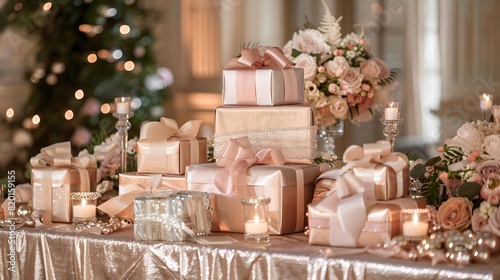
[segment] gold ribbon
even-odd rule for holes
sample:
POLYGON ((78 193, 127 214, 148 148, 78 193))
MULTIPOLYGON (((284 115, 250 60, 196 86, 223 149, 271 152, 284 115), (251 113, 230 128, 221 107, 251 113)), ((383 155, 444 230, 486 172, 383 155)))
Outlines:
MULTIPOLYGON (((199 163, 199 148, 198 141, 196 138, 202 123, 202 120, 193 120, 186 122, 183 126, 179 128, 177 122, 173 119, 161 117, 160 122, 156 121, 151 121, 141 126, 139 141, 144 142, 157 140, 166 141, 172 137, 176 137, 189 140, 190 144, 190 164, 195 164, 199 163)), ((153 143, 148 143, 150 149, 148 154, 164 154, 165 145, 153 143)))
POLYGON ((156 192, 164 191, 166 189, 162 189, 162 174, 150 174, 149 177, 147 186, 142 186, 138 184, 131 184, 122 186, 124 193, 117 196, 109 200, 97 207, 100 210, 106 213, 111 216, 117 215, 124 210, 134 203, 134 199, 140 196, 150 194, 156 192))

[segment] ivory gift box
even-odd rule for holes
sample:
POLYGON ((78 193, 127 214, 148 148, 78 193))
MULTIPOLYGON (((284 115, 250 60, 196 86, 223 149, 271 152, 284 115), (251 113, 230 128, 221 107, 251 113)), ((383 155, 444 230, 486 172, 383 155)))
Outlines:
MULTIPOLYGON (((418 208, 417 202, 413 199, 409 198, 400 198, 387 201, 378 201, 367 209, 366 217, 366 222, 362 231, 357 238, 355 237, 357 247, 364 247, 373 246, 379 244, 383 244, 389 241, 395 236, 400 235, 400 211, 403 209, 418 208)), ((308 208, 309 243, 316 245, 338 246, 342 247, 346 246, 345 242, 337 236, 331 226, 331 218, 338 213, 326 212, 316 209, 315 204, 310 204, 308 208)), ((363 213, 356 213, 357 216, 363 213)), ((339 227, 334 230, 341 230, 339 227)))
POLYGON ((99 174, 97 168, 89 168, 85 169, 68 167, 42 167, 31 169, 31 183, 33 187, 33 207, 35 210, 42 209, 52 213, 52 222, 61 222, 68 223, 72 222, 72 207, 71 192, 95 191, 99 174))
POLYGON ((215 115, 214 156, 217 160, 227 144, 230 138, 236 138, 248 136, 252 145, 257 151, 266 148, 279 148, 283 154, 287 163, 293 163, 308 164, 312 163, 317 154, 316 129, 314 125, 314 118, 312 108, 306 105, 286 105, 282 106, 221 106, 215 109, 215 115))
POLYGON ((319 165, 314 164, 310 165, 287 164, 282 166, 264 165, 255 165, 248 167, 246 175, 246 185, 225 196, 222 191, 216 187, 214 181, 217 174, 223 168, 211 163, 206 164, 192 165, 187 167, 186 175, 187 189, 195 191, 202 191, 211 193, 211 204, 214 211, 213 214, 212 231, 218 231, 244 233, 244 208, 241 202, 241 197, 261 196, 270 197, 271 201, 269 205, 269 233, 274 235, 285 234, 303 231, 306 224, 306 218, 307 204, 311 202, 314 188, 314 182, 320 173, 319 165))

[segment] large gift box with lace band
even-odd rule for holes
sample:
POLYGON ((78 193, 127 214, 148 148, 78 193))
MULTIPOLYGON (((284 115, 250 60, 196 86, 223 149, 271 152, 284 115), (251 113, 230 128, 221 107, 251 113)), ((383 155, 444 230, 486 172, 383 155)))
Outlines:
POLYGON ((198 131, 202 121, 189 121, 180 128, 174 120, 166 118, 161 118, 160 122, 148 122, 141 127, 140 138, 137 144, 137 169, 139 173, 182 174, 185 172, 185 166, 190 164, 205 163, 207 159, 207 139, 203 137, 197 137, 198 131))
POLYGON ((240 57, 232 59, 228 64, 223 71, 223 88, 222 93, 223 101, 223 105, 271 105, 300 104, 304 103, 304 72, 303 68, 297 67, 292 67, 293 63, 286 58, 281 49, 274 47, 268 48, 262 47, 260 48, 246 48, 242 50, 240 57))
POLYGON ((118 196, 115 197, 98 206, 98 209, 106 213, 110 216, 118 216, 125 219, 134 220, 134 199, 140 196, 170 190, 186 190, 185 175, 148 174, 140 174, 135 172, 119 173, 119 189, 118 196))
POLYGON ((293 163, 308 164, 312 163, 317 154, 316 131, 312 108, 306 105, 284 105, 282 106, 221 106, 215 109, 214 157, 218 160, 222 151, 230 138, 236 138, 248 136, 252 144, 256 149, 273 148, 279 148, 282 152, 287 163, 293 163))

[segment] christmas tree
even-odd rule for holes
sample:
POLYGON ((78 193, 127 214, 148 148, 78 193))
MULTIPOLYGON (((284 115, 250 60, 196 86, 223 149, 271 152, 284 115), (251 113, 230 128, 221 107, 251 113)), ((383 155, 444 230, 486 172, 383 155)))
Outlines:
MULTIPOLYGON (((163 115, 163 100, 167 95, 166 88, 173 80, 171 72, 166 68, 157 66, 151 51, 153 39, 150 28, 157 18, 156 14, 143 8, 134 0, 75 0, 33 1, 7 0, 0 10, 0 33, 8 26, 24 39, 37 41, 35 68, 26 73, 26 77, 32 84, 32 91, 23 112, 14 112, 24 116, 17 121, 3 123, 11 128, 20 127, 30 132, 34 142, 28 154, 33 157, 44 147, 54 143, 71 140, 76 152, 114 132, 116 120, 112 114, 114 110, 114 97, 123 96, 132 96, 131 106, 135 114, 130 120, 132 127, 128 134, 132 137, 137 136, 142 122, 149 119, 157 119, 163 115)), ((7 168, 14 169, 15 162, 7 168)), ((2 171, 0 178, 7 172, 2 171)))

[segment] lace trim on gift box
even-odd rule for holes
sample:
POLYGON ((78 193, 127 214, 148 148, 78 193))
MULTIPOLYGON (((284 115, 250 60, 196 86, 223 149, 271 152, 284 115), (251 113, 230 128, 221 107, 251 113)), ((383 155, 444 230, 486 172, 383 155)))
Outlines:
POLYGON ((251 143, 255 150, 259 150, 267 148, 280 148, 283 154, 286 159, 314 159, 317 154, 316 127, 314 126, 308 126, 306 127, 278 128, 268 129, 246 130, 228 133, 216 134, 214 136, 214 157, 218 159, 225 146, 230 138, 237 138, 247 136, 249 137, 251 143))

